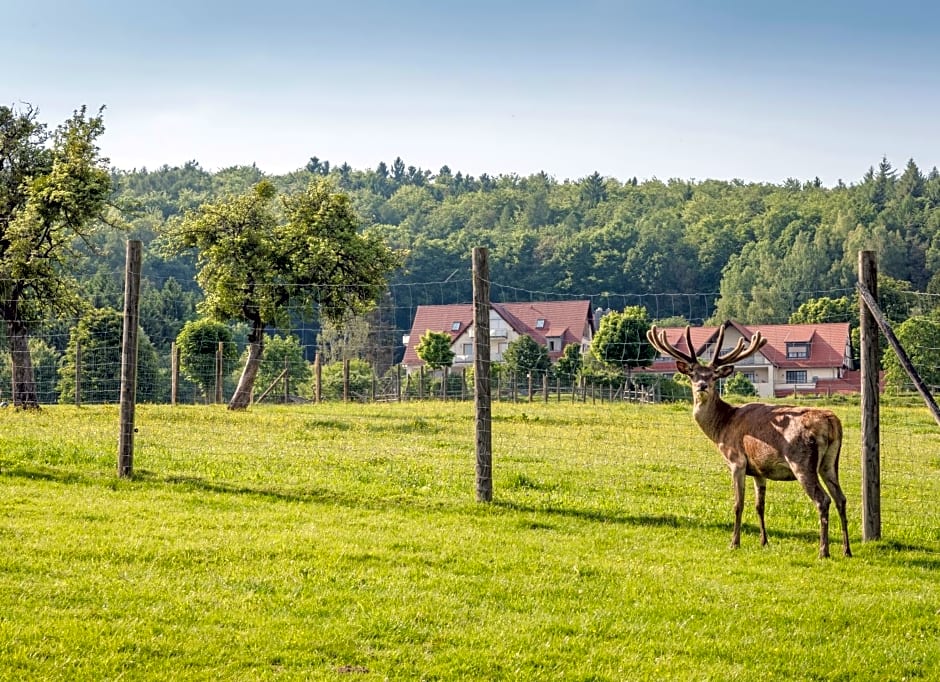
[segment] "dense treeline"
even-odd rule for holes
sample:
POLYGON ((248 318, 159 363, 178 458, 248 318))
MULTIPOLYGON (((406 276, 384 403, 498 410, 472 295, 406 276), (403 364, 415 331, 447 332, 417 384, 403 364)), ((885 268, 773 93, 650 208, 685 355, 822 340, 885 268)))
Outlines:
MULTIPOLYGON (((255 166, 237 166, 210 173, 194 161, 175 168, 119 170, 99 155, 98 138, 105 132, 102 116, 81 108, 55 129, 40 120, 35 106, 0 107, 0 336, 9 352, 0 356, 0 386, 11 386, 14 405, 29 407, 49 399, 37 394, 37 381, 80 399, 78 370, 95 363, 109 382, 119 341, 114 323, 122 306, 125 250, 128 237, 145 243, 141 292, 142 352, 164 393, 170 346, 190 324, 212 314, 227 325, 234 357, 249 349, 244 377, 255 377, 269 337, 272 349, 295 338, 302 359, 366 360, 384 375, 401 356, 401 341, 419 304, 465 302, 471 299, 470 253, 477 245, 490 248, 491 293, 496 301, 588 298, 601 310, 636 310, 663 325, 734 319, 747 323, 839 320, 857 322, 857 301, 852 301, 858 251, 875 250, 880 262, 879 298, 891 321, 919 332, 940 307, 931 303, 940 291, 940 175, 935 167, 925 174, 912 159, 899 171, 885 157, 856 181, 825 188, 819 180, 779 183, 606 178, 597 172, 581 179, 560 181, 546 174, 469 176, 445 166, 435 172, 406 164, 401 158, 363 170, 312 157, 303 169, 271 177, 255 166)), ((205 394, 207 387, 197 373, 187 378, 205 394)))
MULTIPOLYGON (((878 252, 881 272, 914 291, 940 292, 940 173, 934 168, 925 174, 911 159, 900 172, 885 158, 855 182, 825 188, 819 180, 775 184, 709 180, 618 180, 595 173, 582 179, 560 181, 545 174, 471 177, 443 166, 437 173, 407 165, 399 158, 365 171, 312 158, 305 168, 283 176, 267 176, 255 166, 233 167, 211 174, 194 161, 181 166, 113 172, 114 203, 122 209, 130 235, 146 243, 143 326, 157 346, 174 339, 184 321, 193 316, 200 293, 194 283, 192 258, 167 258, 159 238, 165 221, 216 197, 246 189, 266 176, 283 192, 304 188, 313 176, 329 176, 351 199, 364 223, 384 236, 390 246, 408 250, 406 265, 394 274, 392 292, 408 292, 401 300, 391 302, 397 329, 407 329, 415 304, 467 301, 470 295, 469 254, 474 246, 489 247, 495 296, 528 297, 592 296, 602 306, 607 293, 623 304, 644 303, 664 295, 688 295, 679 311, 655 308, 653 317, 681 314, 692 321, 733 317, 745 323, 785 322, 801 304, 832 292, 837 298, 854 286, 858 250, 871 249, 878 252), (398 287, 448 281, 447 287, 398 287)), ((98 258, 90 259, 86 295, 101 303, 118 304, 125 235, 112 232, 97 245, 98 258)))
MULTIPOLYGON (((884 283, 879 298, 892 321, 920 330, 931 305, 911 305, 907 291, 940 294, 940 175, 935 168, 924 174, 912 159, 900 173, 885 158, 854 183, 825 187, 817 181, 776 184, 715 181, 616 180, 596 173, 576 181, 559 181, 542 173, 523 178, 512 175, 470 177, 445 167, 434 173, 396 162, 363 171, 312 158, 306 168, 281 176, 268 176, 252 165, 208 172, 195 162, 152 170, 111 170, 112 191, 109 224, 88 234, 82 245, 77 294, 98 312, 81 320, 49 318, 29 342, 44 401, 73 399, 74 345, 92 319, 113 320, 122 306, 126 238, 142 239, 145 249, 140 315, 149 399, 165 399, 168 391, 169 349, 187 323, 196 320, 203 294, 196 282, 195 254, 174 255, 167 242, 171 222, 212 200, 244 192, 265 179, 283 192, 299 192, 324 175, 348 195, 364 226, 407 254, 404 266, 394 272, 389 293, 374 316, 337 325, 298 318, 290 331, 300 342, 295 352, 308 361, 318 348, 325 363, 351 357, 372 363, 381 375, 401 356, 401 334, 408 330, 417 304, 467 302, 471 295, 469 254, 475 245, 490 248, 494 298, 505 300, 591 297, 598 306, 619 309, 634 305, 648 308, 652 319, 696 322, 732 318, 748 323, 848 320, 857 324, 857 305, 852 299, 858 250, 877 251, 884 283)), ((109 333, 90 335, 82 342, 84 371, 90 371, 93 357, 105 381, 112 381, 116 362, 101 359, 116 353, 121 337, 117 326, 109 333)), ((239 355, 247 345, 248 328, 231 325, 232 352, 239 355)), ((0 358, 0 378, 10 376, 9 360, 0 358)), ((191 389, 209 394, 194 378, 191 389)), ((93 389, 96 379, 88 379, 82 391, 93 389)))

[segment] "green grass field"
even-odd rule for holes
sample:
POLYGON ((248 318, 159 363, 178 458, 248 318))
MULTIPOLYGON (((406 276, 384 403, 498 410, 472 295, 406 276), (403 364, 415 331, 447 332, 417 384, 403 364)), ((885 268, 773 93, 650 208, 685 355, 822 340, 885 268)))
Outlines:
POLYGON ((837 523, 833 523, 833 560, 819 560, 816 510, 795 483, 770 483, 767 514, 771 545, 759 547, 750 486, 741 549, 730 551, 731 480, 716 450, 693 425, 689 406, 497 402, 493 408, 494 502, 474 501, 473 404, 426 402, 367 406, 332 404, 255 408, 237 415, 219 406, 138 406, 134 480, 115 478, 119 412, 112 406, 48 406, 37 414, 0 410, 0 680, 768 680, 940 679, 940 430, 923 407, 882 407, 884 540, 861 542, 859 407, 837 405, 846 427, 841 476, 849 502, 854 559, 840 556, 837 523))

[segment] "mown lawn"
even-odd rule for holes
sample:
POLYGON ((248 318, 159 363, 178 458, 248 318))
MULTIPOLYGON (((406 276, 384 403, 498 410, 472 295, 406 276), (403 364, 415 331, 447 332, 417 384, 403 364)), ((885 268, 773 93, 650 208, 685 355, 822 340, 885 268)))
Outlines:
POLYGON ((730 551, 731 494, 729 477, 716 451, 692 423, 689 407, 554 403, 494 404, 494 502, 482 505, 474 500, 473 411, 470 403, 266 406, 235 415, 218 406, 138 406, 134 480, 115 478, 119 414, 114 406, 48 406, 37 414, 0 410, 0 679, 91 680, 131 679, 318 680, 593 680, 938 679, 940 667, 940 431, 924 408, 882 407, 884 540, 861 543, 858 406, 837 406, 847 429, 842 468, 855 558, 841 557, 836 523, 831 561, 818 560, 815 509, 794 483, 771 483, 768 495, 769 548, 759 548, 751 488, 741 549, 730 551))

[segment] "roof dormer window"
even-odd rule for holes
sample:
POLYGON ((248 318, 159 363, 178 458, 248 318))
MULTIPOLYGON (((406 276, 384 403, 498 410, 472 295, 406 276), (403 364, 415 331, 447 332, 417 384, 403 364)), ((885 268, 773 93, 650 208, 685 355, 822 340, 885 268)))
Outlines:
POLYGON ((809 356, 810 348, 810 344, 806 342, 787 342, 786 346, 788 359, 807 359, 809 356))

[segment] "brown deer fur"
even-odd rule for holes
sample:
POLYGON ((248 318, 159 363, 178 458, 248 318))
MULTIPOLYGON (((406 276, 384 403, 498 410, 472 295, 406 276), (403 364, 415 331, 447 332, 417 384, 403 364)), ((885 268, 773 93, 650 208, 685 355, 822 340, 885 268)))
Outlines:
POLYGON ((847 527, 846 500, 838 480, 838 466, 842 437, 842 424, 833 412, 823 409, 753 403, 735 407, 722 400, 716 388, 717 381, 733 373, 733 363, 757 352, 766 342, 757 332, 745 348, 743 338, 732 351, 719 358, 725 327, 720 327, 711 363, 704 365, 697 360, 688 326, 685 331, 688 354, 678 350, 667 341, 665 332, 653 326, 646 336, 657 350, 676 359, 677 370, 692 379, 693 417, 703 431, 716 445, 730 469, 734 488, 734 523, 731 546, 736 549, 740 543, 740 530, 744 499, 745 476, 753 476, 762 547, 767 544, 764 512, 767 480, 788 481, 797 480, 818 509, 820 525, 820 557, 829 557, 829 518, 830 496, 835 502, 841 521, 844 556, 851 556, 847 527), (829 494, 822 487, 820 479, 824 482, 829 494))

